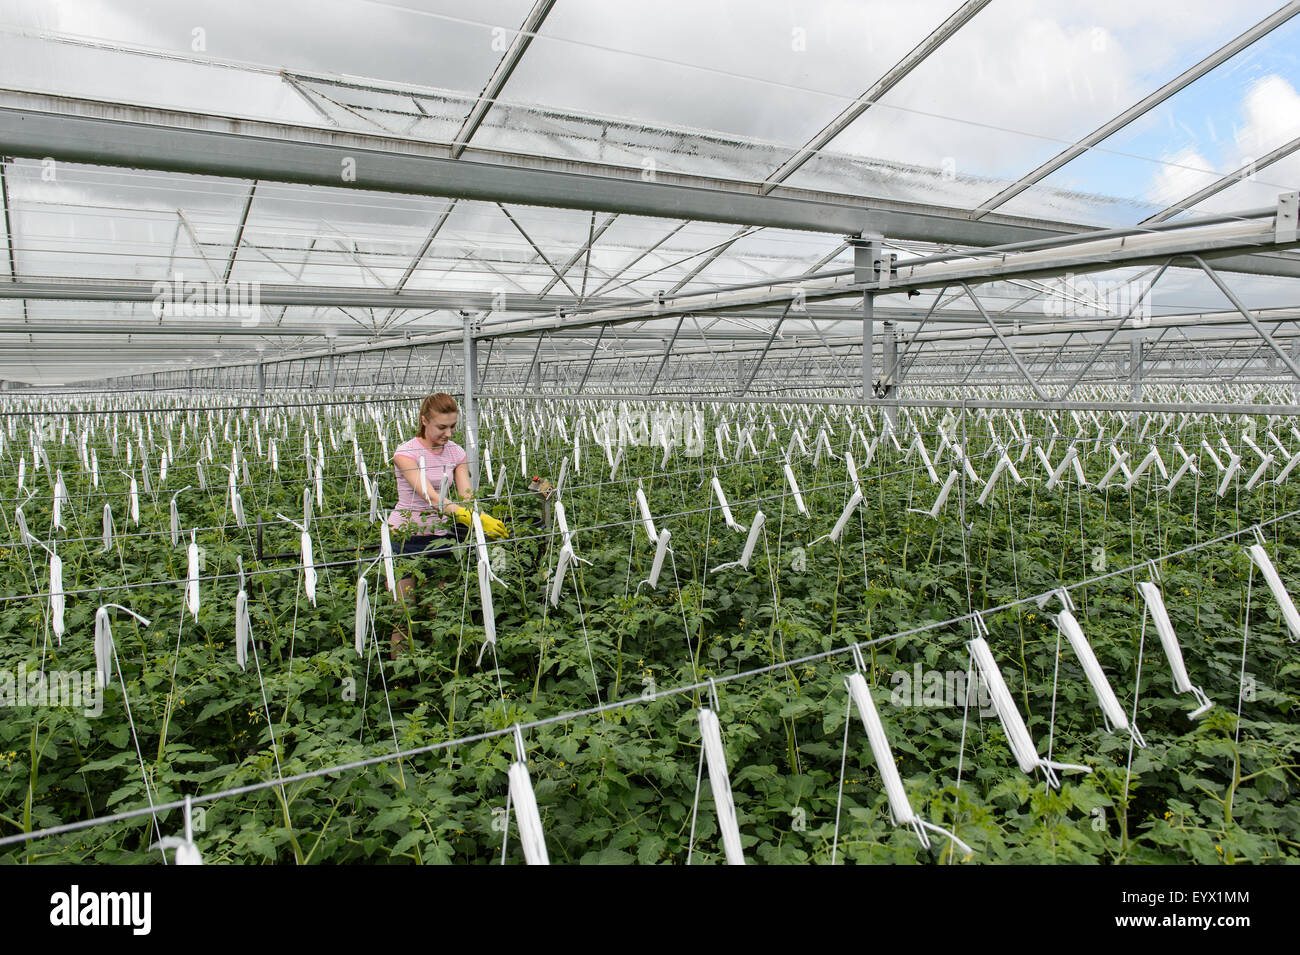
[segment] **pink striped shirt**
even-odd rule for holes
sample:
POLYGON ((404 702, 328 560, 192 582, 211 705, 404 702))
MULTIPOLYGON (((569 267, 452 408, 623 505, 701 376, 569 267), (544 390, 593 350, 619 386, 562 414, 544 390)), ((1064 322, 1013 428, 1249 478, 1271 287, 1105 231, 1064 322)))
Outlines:
POLYGON ((432 450, 425 446, 418 437, 413 437, 394 450, 394 459, 398 497, 396 509, 389 514, 388 523, 394 529, 402 527, 408 519, 414 522, 416 533, 442 535, 450 533, 450 517, 440 513, 438 509, 428 504, 417 488, 412 487, 396 464, 397 454, 409 457, 419 469, 423 457, 423 472, 431 494, 438 495, 446 474, 447 499, 451 499, 456 491, 454 472, 456 467, 468 459, 462 447, 449 439, 441 449, 432 450))

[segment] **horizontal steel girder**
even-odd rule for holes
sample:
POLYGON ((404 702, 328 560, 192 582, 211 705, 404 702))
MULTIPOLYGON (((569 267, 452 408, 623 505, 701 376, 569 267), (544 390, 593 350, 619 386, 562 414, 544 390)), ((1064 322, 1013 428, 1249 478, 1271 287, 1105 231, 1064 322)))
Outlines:
POLYGON ((642 168, 468 149, 460 159, 452 159, 447 146, 397 138, 9 90, 0 90, 0 155, 268 181, 715 222, 856 236, 866 232, 902 239, 986 246, 1053 237, 1083 230, 1082 226, 994 214, 975 222, 962 210, 781 186, 764 196, 760 184, 657 170, 652 181, 642 179, 642 168))

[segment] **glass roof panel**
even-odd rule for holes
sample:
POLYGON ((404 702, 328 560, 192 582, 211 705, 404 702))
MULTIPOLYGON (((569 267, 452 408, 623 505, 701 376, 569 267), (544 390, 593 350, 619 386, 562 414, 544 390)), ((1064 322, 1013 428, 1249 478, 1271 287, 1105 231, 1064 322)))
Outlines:
MULTIPOLYGON (((1300 135, 1300 59, 1294 51, 1300 36, 1300 19, 1293 19, 1203 78, 1195 82, 1040 183, 1041 190, 1084 191, 1126 201, 1120 205, 1104 199, 1085 199, 1090 215, 1085 221, 1097 224, 1131 224, 1173 206, 1181 206, 1187 197, 1300 135)), ((1295 188, 1294 163, 1281 163, 1255 172, 1256 193, 1272 188, 1272 196, 1255 205, 1273 204, 1277 193, 1295 188)), ((1009 213, 1023 213, 1039 199, 1027 192, 1003 207, 1009 213)), ((1224 198, 1199 208, 1203 211, 1230 209, 1224 198)))
MULTIPOLYGON (((676 0, 641 8, 630 18, 627 7, 595 0, 568 0, 555 6, 503 94, 503 99, 534 104, 558 111, 623 118, 632 124, 712 131, 762 147, 743 177, 761 180, 848 105, 957 6, 952 0, 931 0, 909 6, 909 17, 896 17, 886 2, 847 5, 826 0, 791 5, 773 2, 704 5, 676 0)), ((631 143, 630 166, 652 158, 659 168, 710 174, 724 173, 707 145, 671 138, 631 143)), ((474 140, 478 146, 512 145, 509 127, 491 127, 474 140)), ((541 143, 551 155, 564 146, 541 143)))
POLYGON ((21 276, 158 279, 178 270, 206 279, 221 267, 233 239, 248 186, 237 182, 60 163, 51 166, 35 160, 17 160, 6 167, 17 272, 21 276))
POLYGON ((279 76, 279 70, 330 72, 479 94, 502 56, 492 31, 514 31, 532 6, 530 0, 475 0, 471 10, 455 0, 419 0, 419 4, 347 3, 328 15, 315 0, 278 0, 273 4, 247 0, 233 0, 217 5, 199 0, 106 3, 89 0, 57 0, 37 5, 8 0, 0 4, 0 33, 5 33, 5 56, 0 61, 0 85, 112 100, 318 124, 321 118, 279 76), (113 44, 151 50, 154 56, 90 48, 88 42, 107 47, 113 44), (213 66, 213 61, 261 67, 259 72, 213 66))
MULTIPOLYGON (((1256 23, 1277 7, 1272 1, 1226 6, 1209 2, 1195 4, 1198 14, 1170 19, 1166 8, 1139 4, 1080 5, 1063 0, 1046 2, 993 4, 983 10, 827 147, 829 152, 878 160, 887 165, 873 176, 858 175, 871 194, 974 208, 1256 23)), ((826 157, 792 176, 791 185, 828 189, 847 179, 843 161, 826 157)))

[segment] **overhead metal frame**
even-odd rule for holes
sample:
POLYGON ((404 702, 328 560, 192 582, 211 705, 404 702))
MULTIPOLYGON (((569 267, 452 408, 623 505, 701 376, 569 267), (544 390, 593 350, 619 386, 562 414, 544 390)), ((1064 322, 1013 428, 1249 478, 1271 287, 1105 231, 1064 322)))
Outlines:
MULTIPOLYGON (((683 279, 672 288, 675 295, 740 239, 754 230, 767 227, 809 229, 813 231, 825 230, 829 224, 840 232, 840 222, 859 224, 866 220, 870 225, 868 231, 876 231, 885 216, 903 217, 911 222, 912 225, 899 229, 879 229, 893 238, 933 241, 936 227, 945 231, 942 241, 981 245, 987 244, 996 235, 1015 235, 1016 238, 1002 241, 1025 241, 1031 238, 1031 234, 1043 235, 1054 233, 1059 236, 1081 227, 1061 223, 1043 223, 1035 220, 1016 219, 1015 217, 989 216, 990 211, 1058 168, 1233 56, 1300 11, 1300 3, 1290 3, 1027 176, 1014 183, 1000 194, 968 215, 980 225, 993 227, 976 237, 957 235, 965 230, 969 232, 970 221, 964 223, 957 211, 904 203, 845 201, 848 197, 827 194, 812 194, 782 188, 781 195, 774 198, 794 200, 805 206, 802 219, 789 206, 770 205, 760 211, 758 206, 752 207, 755 211, 744 218, 736 217, 737 195, 744 201, 771 198, 774 189, 811 157, 819 152, 892 87, 921 63, 986 5, 987 0, 973 0, 964 4, 916 48, 889 71, 861 97, 845 110, 816 136, 797 151, 757 188, 758 195, 749 195, 743 183, 709 181, 696 183, 695 177, 672 175, 671 181, 653 183, 671 188, 671 194, 660 192, 654 197, 647 195, 637 197, 636 180, 628 178, 628 171, 617 167, 602 167, 600 164, 555 164, 544 157, 529 157, 529 163, 552 177, 545 181, 553 191, 543 196, 542 201, 538 203, 538 192, 531 195, 530 200, 534 204, 552 204, 566 208, 591 208, 592 219, 586 246, 574 253, 564 265, 558 268, 499 201, 505 192, 493 178, 497 170, 472 169, 473 174, 485 177, 464 188, 477 188, 486 190, 483 198, 490 194, 554 275, 538 299, 546 299, 547 306, 556 302, 548 296, 555 284, 564 283, 576 305, 586 301, 586 267, 581 292, 576 292, 564 276, 585 255, 590 266, 590 249, 603 232, 614 222, 616 215, 630 211, 635 214, 635 203, 650 202, 656 209, 670 205, 678 216, 684 212, 679 204, 675 204, 682 189, 712 191, 707 197, 695 196, 701 207, 688 209, 692 219, 741 223, 743 228, 719 247, 714 249, 683 279), (576 200, 572 194, 575 190, 570 181, 567 196, 564 187, 559 185, 561 177, 553 175, 562 167, 566 171, 577 167, 585 191, 593 179, 616 179, 624 187, 620 191, 618 208, 595 205, 592 200, 576 200), (807 213, 813 209, 813 204, 823 203, 838 210, 843 218, 827 220, 827 208, 817 208, 813 217, 818 221, 816 230, 807 221, 807 213), (709 218, 710 202, 716 211, 718 200, 728 196, 728 214, 723 218, 709 218), (595 210, 607 208, 610 213, 598 231, 595 226, 595 210), (771 216, 783 224, 774 224, 771 216)), ((515 41, 502 59, 479 96, 446 155, 447 159, 457 161, 463 167, 474 164, 459 161, 466 155, 474 155, 470 142, 521 59, 530 41, 536 34, 553 6, 553 0, 537 0, 520 31, 517 31, 515 41)), ((290 136, 290 148, 303 147, 295 157, 300 166, 299 172, 305 178, 293 179, 279 177, 280 181, 321 182, 323 184, 338 186, 338 180, 314 180, 309 177, 319 174, 311 170, 312 158, 319 159, 320 153, 311 153, 311 146, 348 147, 362 141, 367 148, 373 147, 376 153, 397 152, 397 159, 426 160, 439 158, 433 155, 401 155, 403 153, 419 153, 423 144, 401 139, 397 144, 387 141, 388 137, 367 137, 341 130, 309 130, 304 136, 303 127, 285 127, 294 131, 303 141, 295 142, 290 136), (326 139, 328 142, 319 142, 317 139, 326 139)), ((1295 269, 1295 263, 1289 260, 1269 260, 1266 256, 1252 255, 1249 259, 1223 255, 1216 248, 1197 250, 1207 255, 1217 255, 1219 268, 1249 268, 1251 271, 1268 271, 1270 268, 1282 273, 1295 269)), ((94 289, 69 283, 62 288, 45 287, 37 289, 37 297, 148 301, 145 298, 116 298, 118 295, 131 294, 119 287, 116 291, 104 288, 94 289)), ((563 305, 554 327, 542 325, 525 385, 537 368, 542 338, 588 327, 584 318, 563 315, 563 305)), ((355 299, 365 297, 370 290, 328 288, 281 293, 285 298, 277 302, 275 289, 268 304, 300 304, 288 301, 290 295, 330 297, 332 306, 346 308, 338 302, 351 294, 355 299)), ((265 161, 265 156, 257 153, 256 145, 240 139, 208 140, 211 144, 222 140, 234 155, 216 154, 217 165, 248 161, 265 161)), ((229 282, 258 182, 258 176, 238 176, 237 178, 252 178, 251 188, 237 227, 236 237, 229 252, 223 280, 229 282)), ((200 171, 198 169, 182 170, 182 164, 193 162, 193 156, 186 153, 195 140, 176 138, 171 144, 175 151, 163 150, 161 162, 167 165, 158 165, 161 169, 176 168, 180 171, 200 171)), ((197 133, 201 138, 216 136, 231 136, 231 131, 222 127, 222 117, 196 117, 194 114, 187 114, 181 125, 193 122, 197 127, 181 132, 197 133)), ((1281 360, 1288 361, 1266 331, 1233 296, 1200 257, 1195 259, 1219 285, 1281 360)), ((455 205, 455 201, 440 216, 398 284, 398 292, 401 292, 455 205)), ((990 316, 972 293, 972 301, 991 330, 1024 373, 1025 367, 999 330, 998 319, 990 316)), ((527 331, 518 331, 521 326, 508 321, 489 333, 475 332, 474 339, 489 338, 489 359, 492 342, 498 337, 511 334, 535 334, 533 325, 527 331)), ((396 310, 423 307, 417 296, 394 296, 380 306, 391 309, 384 323, 386 327, 396 310)), ((6 119, 11 119, 23 112, 0 108, 0 152, 9 151, 22 156, 21 151, 5 147, 7 131, 6 119)), ((790 306, 780 311, 764 347, 763 359, 775 340, 790 306)), ((1299 139, 1272 152, 1256 166, 1281 158, 1298 147, 1299 139)), ((656 385, 677 339, 682 321, 680 318, 658 372, 651 383, 656 385)), ((374 178, 357 188, 378 188, 390 191, 410 191, 408 181, 406 189, 389 185, 376 185, 374 178)), ((0 294, 15 295, 25 290, 12 287, 20 284, 16 270, 11 265, 11 287, 0 294)), ((863 351, 863 363, 870 361, 871 343, 875 336, 868 331, 863 351)), ((185 225, 196 248, 203 255, 202 245, 178 212, 180 222, 185 225)), ((810 314, 813 327, 828 353, 835 356, 810 314)), ((779 300, 751 304, 750 309, 779 306, 779 300)), ((868 290, 864 294, 864 307, 871 307, 876 291, 868 290)), ((453 195, 453 190, 463 187, 455 183, 439 191, 439 194, 453 195)), ((601 338, 597 338, 587 368, 590 372, 591 362, 595 360, 601 338)), ((1106 343, 1096 351, 1100 355, 1123 323, 1116 325, 1106 343)), ((1223 188, 1235 181, 1230 175, 1214 185, 1223 188)), ((70 117, 78 120, 102 121, 104 116, 70 117)), ((611 276, 595 294, 617 281, 619 276, 611 276)), ((650 320, 661 315, 627 319, 628 322, 650 320)), ((93 101, 79 101, 81 109, 89 104, 92 113, 95 107, 93 101)), ((94 147, 111 153, 114 143, 94 147)), ((762 359, 753 368, 749 381, 752 384, 762 359)), ((103 153, 98 158, 73 161, 106 162, 103 153)), ((1189 204, 1206 197, 1196 193, 1188 199, 1189 204)), ((310 361, 310 356, 288 357, 292 361, 310 361)), ((598 322, 602 338, 609 321, 598 322)), ((423 111, 418 96, 411 97, 417 109, 423 111)), ((382 344, 376 349, 382 357, 389 346, 382 344)), ((515 180, 515 188, 523 188, 523 176, 515 180)), ((656 247, 658 243, 629 263, 629 266, 656 247)), ((35 150, 43 156, 51 154, 49 148, 35 150)), ((399 180, 401 170, 388 170, 389 175, 396 175, 399 180)), ((508 159, 508 156, 491 157, 484 151, 483 158, 508 159)), ((352 249, 360 268, 367 268, 352 249)), ((1295 363, 1289 365, 1294 374, 1300 375, 1295 363)), ((1058 350, 1058 357, 1068 344, 1068 338, 1058 350)), ((375 124, 381 131, 392 133, 382 124, 375 124)), ((382 327, 371 318, 374 332, 382 327)), ((238 121, 242 129, 254 124, 238 121)), ((826 260, 833 259, 840 251, 838 248, 826 260)), ((339 102, 334 104, 360 115, 339 102)), ((174 114, 168 114, 168 122, 175 122, 174 114)), ((679 226, 669 235, 676 234, 686 223, 679 226)), ((446 299, 442 305, 431 305, 432 308, 446 307, 446 299)), ((146 130, 149 135, 156 135, 158 130, 146 130)), ((351 307, 374 307, 355 303, 351 307)), ((294 333, 287 331, 278 337, 286 337, 294 333)), ((0 169, 0 184, 3 184, 3 170, 0 169)), ((12 237, 10 236, 10 255, 12 260, 12 237)), ((178 330, 187 330, 189 326, 178 326, 178 330)), ((62 100, 67 105, 67 98, 45 98, 62 100)), ((841 230, 853 235, 853 229, 841 230)), ((464 306, 464 297, 456 304, 464 306)), ((319 114, 328 119, 328 115, 322 111, 319 114)), ((208 267, 217 273, 211 262, 208 267)), ((978 281, 976 277, 968 277, 971 281, 978 281)), ((285 318, 283 308, 279 318, 285 318)), ((298 81, 289 77, 291 84, 298 81)), ((1186 264, 1182 259, 1175 264, 1186 264)), ((30 133, 32 124, 26 124, 30 133)), ((531 184, 541 187, 538 181, 531 184)), ((1052 271, 1036 274, 1053 274, 1052 271)), ((1159 217, 1151 217, 1151 222, 1159 217)))

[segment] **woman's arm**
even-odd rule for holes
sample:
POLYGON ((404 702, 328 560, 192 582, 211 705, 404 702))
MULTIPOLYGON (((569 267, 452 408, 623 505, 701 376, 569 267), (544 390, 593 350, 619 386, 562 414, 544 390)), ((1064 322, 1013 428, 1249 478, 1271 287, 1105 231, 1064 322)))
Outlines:
POLYGON ((398 469, 417 495, 424 497, 428 504, 441 510, 446 510, 448 503, 441 500, 437 491, 428 480, 427 475, 424 484, 427 489, 427 495, 423 489, 420 474, 420 468, 418 462, 405 454, 398 454, 393 457, 398 469))
POLYGON ((472 488, 469 477, 467 462, 461 462, 454 470, 454 478, 457 489, 462 499, 466 499, 472 496, 472 488))

